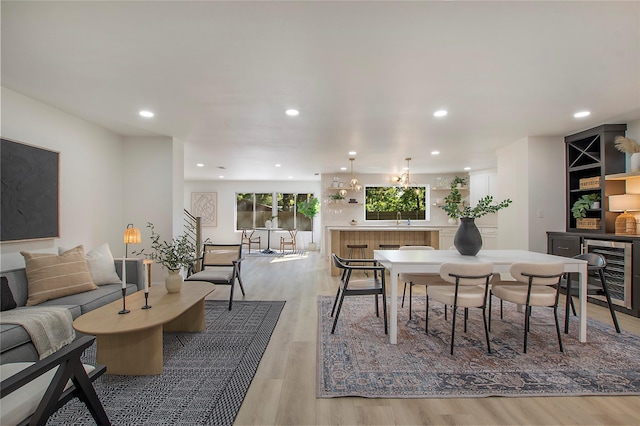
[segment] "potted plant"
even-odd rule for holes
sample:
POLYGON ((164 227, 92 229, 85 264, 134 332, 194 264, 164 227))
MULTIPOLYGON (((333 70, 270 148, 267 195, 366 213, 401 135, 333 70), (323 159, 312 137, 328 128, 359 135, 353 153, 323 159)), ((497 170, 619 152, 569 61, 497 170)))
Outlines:
POLYGON ((467 182, 465 178, 457 176, 456 175, 452 181, 451 185, 452 189, 454 187, 461 188, 465 186, 466 186, 467 182))
POLYGON ((152 252, 146 254, 144 249, 133 253, 137 255, 142 255, 160 264, 169 270, 169 275, 165 280, 165 284, 169 293, 180 292, 182 285, 183 278, 179 273, 184 268, 191 266, 197 257, 197 250, 194 244, 188 238, 186 234, 174 238, 169 242, 162 240, 159 234, 156 233, 153 223, 148 222, 147 226, 151 231, 151 246, 152 252))
POLYGON ((454 237, 454 245, 461 255, 476 255, 482 246, 482 239, 479 231, 475 223, 475 219, 500 210, 507 207, 511 204, 512 200, 508 199, 498 203, 494 203, 492 195, 488 195, 480 199, 475 207, 472 207, 463 201, 456 182, 452 182, 450 194, 444 198, 444 203, 441 207, 451 219, 460 219, 461 223, 454 237))
POLYGON ((330 199, 334 201, 339 202, 345 199, 345 195, 344 197, 340 192, 336 192, 336 193, 330 195, 330 199))
POLYGON ((320 209, 320 204, 318 198, 312 197, 306 201, 302 201, 297 204, 297 210, 303 215, 311 220, 311 242, 308 246, 308 251, 313 251, 317 250, 317 244, 313 240, 313 220, 315 216, 319 213, 320 209))
POLYGON ((571 209, 572 215, 575 219, 582 219, 586 217, 586 214, 589 209, 595 208, 594 203, 598 202, 602 199, 599 193, 592 193, 583 195, 579 199, 575 201, 571 209))

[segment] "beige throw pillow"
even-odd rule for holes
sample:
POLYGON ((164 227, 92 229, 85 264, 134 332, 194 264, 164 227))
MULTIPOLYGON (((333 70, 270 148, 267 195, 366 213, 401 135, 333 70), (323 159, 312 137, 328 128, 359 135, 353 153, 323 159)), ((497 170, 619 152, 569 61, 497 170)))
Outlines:
MULTIPOLYGON (((120 278, 117 274, 115 268, 114 259, 110 250, 108 243, 104 243, 86 253, 86 261, 93 280, 96 285, 117 284, 121 284, 120 278)), ((58 247, 58 254, 60 255, 69 250, 68 248, 58 247)))
POLYGON ((25 260, 28 285, 28 295, 27 306, 33 306, 48 300, 83 292, 98 289, 93 281, 86 262, 83 246, 78 246, 59 255, 40 253, 21 252, 25 260))

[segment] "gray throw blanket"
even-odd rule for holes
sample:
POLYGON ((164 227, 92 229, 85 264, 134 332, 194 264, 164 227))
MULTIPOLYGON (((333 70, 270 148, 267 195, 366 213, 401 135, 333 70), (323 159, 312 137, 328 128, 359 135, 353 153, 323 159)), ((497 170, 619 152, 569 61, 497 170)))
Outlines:
POLYGON ((73 319, 69 310, 61 307, 30 307, 23 309, 16 309, 0 313, 0 323, 8 323, 21 325, 28 332, 35 347, 39 354, 40 360, 73 341, 75 337, 75 332, 72 326, 73 319))

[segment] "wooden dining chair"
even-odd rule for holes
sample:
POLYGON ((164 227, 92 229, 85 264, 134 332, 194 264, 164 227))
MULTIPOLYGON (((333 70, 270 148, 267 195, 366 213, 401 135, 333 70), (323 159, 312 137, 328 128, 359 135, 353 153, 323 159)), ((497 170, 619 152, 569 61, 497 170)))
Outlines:
POLYGON ((296 248, 296 243, 297 229, 291 229, 293 230, 288 230, 289 236, 289 238, 282 236, 280 238, 280 251, 283 252, 285 251, 285 247, 290 246, 295 252, 296 248))
POLYGON ((259 251, 261 245, 260 236, 253 237, 255 230, 251 229, 243 228, 242 231, 241 241, 242 245, 247 245, 248 249, 248 253, 251 253, 251 245, 257 245, 259 251))

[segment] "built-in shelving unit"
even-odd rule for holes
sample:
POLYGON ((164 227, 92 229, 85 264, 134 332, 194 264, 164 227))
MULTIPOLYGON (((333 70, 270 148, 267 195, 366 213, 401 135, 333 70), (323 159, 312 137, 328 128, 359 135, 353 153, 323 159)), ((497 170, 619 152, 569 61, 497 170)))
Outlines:
POLYGON ((566 149, 566 184, 567 202, 566 227, 567 231, 614 232, 616 213, 608 211, 608 196, 622 194, 625 190, 624 181, 612 179, 607 184, 607 176, 620 174, 625 172, 625 155, 616 149, 614 143, 615 136, 624 135, 626 130, 626 124, 616 124, 614 125, 604 125, 565 137, 566 149), (589 194, 598 194, 600 198, 600 208, 594 208, 587 211, 586 221, 579 221, 572 216, 571 209, 575 202, 583 196, 589 194))

